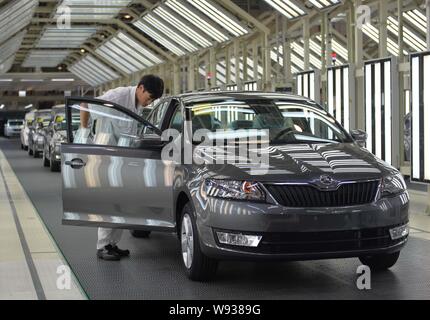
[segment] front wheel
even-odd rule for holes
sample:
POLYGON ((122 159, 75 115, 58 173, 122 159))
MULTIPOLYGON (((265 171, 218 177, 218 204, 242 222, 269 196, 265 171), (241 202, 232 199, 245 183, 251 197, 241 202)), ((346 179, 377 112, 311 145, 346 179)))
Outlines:
POLYGON ((201 251, 199 237, 196 224, 194 210, 189 202, 183 209, 181 217, 181 230, 180 234, 181 246, 181 252, 182 258, 187 275, 192 281, 208 281, 215 275, 218 265, 218 261, 208 257, 201 251))
POLYGON ((34 158, 38 158, 39 156, 39 154, 37 150, 36 152, 36 147, 33 143, 33 149, 32 154, 34 158))
POLYGON ((45 150, 44 148, 43 155, 43 165, 44 167, 48 167, 50 166, 50 162, 49 159, 46 158, 46 155, 45 150))
POLYGON ((382 254, 370 256, 365 256, 359 257, 359 259, 363 264, 368 266, 372 271, 383 271, 388 269, 395 265, 398 260, 400 253, 400 252, 401 251, 389 254, 382 254))
POLYGON ((61 162, 52 160, 52 154, 50 156, 50 161, 49 159, 50 166, 49 164, 51 172, 60 172, 61 170, 61 162))

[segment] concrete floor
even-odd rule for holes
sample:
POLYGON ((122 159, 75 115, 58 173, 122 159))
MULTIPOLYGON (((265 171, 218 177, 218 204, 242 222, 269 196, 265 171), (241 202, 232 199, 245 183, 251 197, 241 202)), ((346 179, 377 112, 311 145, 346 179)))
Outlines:
POLYGON ((178 242, 174 235, 155 233, 148 240, 132 238, 126 230, 120 245, 131 250, 132 256, 119 262, 105 262, 96 259, 96 229, 61 225, 62 206, 61 197, 61 175, 50 171, 42 166, 42 160, 29 157, 26 152, 19 149, 19 141, 0 139, 0 146, 20 182, 49 231, 90 299, 271 299, 430 299, 430 217, 424 214, 420 202, 413 206, 417 212, 411 216, 413 228, 410 239, 398 262, 390 271, 372 274, 372 289, 366 291, 358 290, 356 286, 358 259, 324 260, 319 261, 274 263, 226 262, 221 264, 215 281, 210 283, 195 283, 188 280, 182 269, 178 242))

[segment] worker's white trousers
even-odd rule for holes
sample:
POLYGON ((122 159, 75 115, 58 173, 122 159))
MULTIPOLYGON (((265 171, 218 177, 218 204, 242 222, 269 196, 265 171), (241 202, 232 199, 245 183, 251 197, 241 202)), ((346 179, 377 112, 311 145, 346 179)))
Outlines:
POLYGON ((98 233, 97 250, 102 249, 106 246, 110 244, 110 245, 115 246, 120 241, 123 231, 122 229, 116 229, 100 228, 98 229, 98 233))

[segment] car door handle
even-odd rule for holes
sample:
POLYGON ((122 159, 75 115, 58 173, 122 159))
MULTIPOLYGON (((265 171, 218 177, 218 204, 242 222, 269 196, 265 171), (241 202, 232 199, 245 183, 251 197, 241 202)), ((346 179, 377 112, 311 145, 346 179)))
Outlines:
POLYGON ((87 164, 82 161, 84 160, 78 159, 74 159, 70 161, 65 161, 65 165, 69 166, 74 169, 78 169, 82 168, 87 164))

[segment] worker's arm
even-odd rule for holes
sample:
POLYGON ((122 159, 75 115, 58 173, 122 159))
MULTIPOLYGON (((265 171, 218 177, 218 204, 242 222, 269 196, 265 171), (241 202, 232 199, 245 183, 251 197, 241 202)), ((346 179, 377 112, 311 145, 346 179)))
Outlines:
POLYGON ((89 124, 89 121, 90 115, 88 111, 87 112, 88 108, 88 104, 87 103, 83 103, 81 104, 80 117, 80 122, 81 128, 88 128, 89 124))

